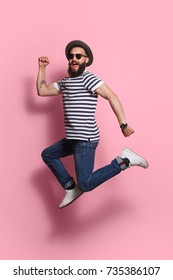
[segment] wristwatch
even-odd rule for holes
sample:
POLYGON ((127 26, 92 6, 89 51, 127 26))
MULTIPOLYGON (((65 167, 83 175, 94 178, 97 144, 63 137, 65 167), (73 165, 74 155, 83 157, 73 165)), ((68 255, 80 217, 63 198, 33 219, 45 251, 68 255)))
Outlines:
POLYGON ((124 130, 127 128, 128 124, 126 123, 122 123, 120 126, 121 129, 124 130))

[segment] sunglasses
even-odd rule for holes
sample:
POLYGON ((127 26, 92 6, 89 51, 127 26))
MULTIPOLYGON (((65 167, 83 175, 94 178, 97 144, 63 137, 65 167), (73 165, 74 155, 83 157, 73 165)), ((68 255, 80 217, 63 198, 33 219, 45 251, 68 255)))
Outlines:
POLYGON ((74 58, 75 55, 78 60, 79 60, 83 57, 87 57, 87 56, 79 53, 75 54, 70 53, 69 55, 68 53, 68 59, 70 60, 74 58))

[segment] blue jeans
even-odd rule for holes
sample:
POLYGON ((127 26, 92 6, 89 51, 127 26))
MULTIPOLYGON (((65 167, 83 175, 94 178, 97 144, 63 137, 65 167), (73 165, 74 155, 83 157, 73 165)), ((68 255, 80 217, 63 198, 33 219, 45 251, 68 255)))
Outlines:
POLYGON ((111 163, 93 172, 94 164, 95 153, 98 143, 99 142, 91 142, 90 140, 86 141, 74 140, 69 140, 65 138, 45 149, 42 153, 42 157, 44 161, 51 170, 63 188, 66 189, 74 184, 74 179, 70 176, 65 167, 60 159, 67 156, 72 155, 74 158, 76 175, 78 187, 84 192, 90 191, 109 179, 118 174, 124 169, 126 168, 123 161, 120 157, 113 159, 111 163))

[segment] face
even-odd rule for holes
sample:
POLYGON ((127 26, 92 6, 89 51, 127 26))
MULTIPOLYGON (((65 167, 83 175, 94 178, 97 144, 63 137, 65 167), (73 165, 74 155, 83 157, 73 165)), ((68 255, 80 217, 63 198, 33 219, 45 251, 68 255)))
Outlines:
POLYGON ((71 49, 69 55, 69 65, 68 72, 71 77, 76 77, 80 75, 84 72, 86 65, 89 61, 89 58, 88 58, 86 53, 84 49, 79 47, 75 47, 71 49))

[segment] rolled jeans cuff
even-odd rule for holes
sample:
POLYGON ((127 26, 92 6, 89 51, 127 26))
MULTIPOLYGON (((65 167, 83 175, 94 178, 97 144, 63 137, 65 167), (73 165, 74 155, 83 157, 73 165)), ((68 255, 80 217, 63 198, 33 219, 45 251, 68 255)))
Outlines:
POLYGON ((74 184, 75 184, 75 182, 72 178, 68 183, 65 184, 64 188, 66 189, 70 187, 74 184))
POLYGON ((116 156, 116 161, 117 161, 122 171, 123 169, 123 171, 126 170, 128 168, 125 164, 122 158, 118 156, 117 158, 116 156))

